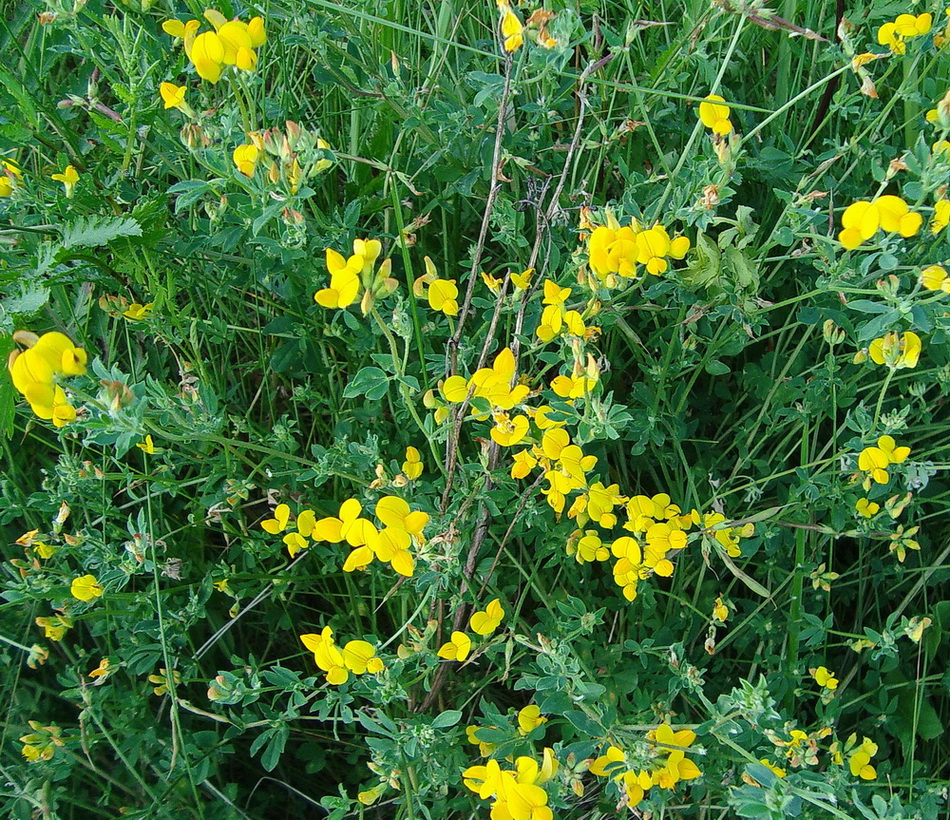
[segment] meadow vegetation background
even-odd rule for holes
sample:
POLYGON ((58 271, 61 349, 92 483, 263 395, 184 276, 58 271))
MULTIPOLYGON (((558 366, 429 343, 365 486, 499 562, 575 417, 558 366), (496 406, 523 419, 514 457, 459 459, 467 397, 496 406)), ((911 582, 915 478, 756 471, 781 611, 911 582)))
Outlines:
POLYGON ((183 0, 5 2, 0 71, 0 416, 3 558, 0 586, 0 815, 15 818, 606 818, 936 818, 949 816, 950 486, 950 267, 950 33, 944 6, 887 2, 551 0, 519 3, 291 0, 206 7, 183 0))

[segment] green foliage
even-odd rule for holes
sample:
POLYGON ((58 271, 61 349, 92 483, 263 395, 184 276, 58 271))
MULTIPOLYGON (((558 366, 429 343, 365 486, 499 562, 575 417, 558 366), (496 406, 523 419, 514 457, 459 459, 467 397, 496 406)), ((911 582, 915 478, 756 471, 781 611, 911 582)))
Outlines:
POLYGON ((3 817, 275 817, 320 811, 330 817, 467 818, 598 818, 631 808, 657 816, 937 818, 946 812, 950 677, 943 664, 949 639, 950 295, 947 206, 950 65, 943 9, 932 7, 933 30, 880 45, 877 29, 910 9, 876 2, 836 19, 834 5, 520 3, 507 20, 505 4, 291 1, 219 8, 226 18, 263 16, 267 42, 230 23, 233 66, 162 30, 170 18, 186 23, 201 7, 91 1, 14 5, 0 34, 8 59, 0 70, 0 358, 0 427, 4 572, 0 585, 3 817))

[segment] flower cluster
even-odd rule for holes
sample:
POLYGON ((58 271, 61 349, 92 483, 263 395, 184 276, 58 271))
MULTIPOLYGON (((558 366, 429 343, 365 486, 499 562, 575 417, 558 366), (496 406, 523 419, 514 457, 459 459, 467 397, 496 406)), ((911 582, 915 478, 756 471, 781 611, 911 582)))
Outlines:
POLYGON ((228 21, 219 11, 208 9, 202 14, 214 30, 199 32, 200 22, 194 19, 184 22, 174 19, 165 21, 162 25, 163 30, 172 37, 183 40, 184 48, 198 75, 212 83, 219 81, 226 66, 232 66, 248 72, 255 70, 258 59, 257 51, 267 40, 263 18, 256 16, 246 23, 238 19, 228 21))
MULTIPOLYGON (((376 559, 391 565, 396 572, 406 577, 413 576, 415 561, 410 546, 424 543, 423 530, 429 520, 429 514, 419 511, 411 511, 407 502, 396 496, 385 496, 376 503, 375 511, 380 527, 362 516, 362 504, 355 498, 347 499, 341 504, 338 515, 317 519, 313 509, 302 510, 296 517, 295 529, 282 537, 291 556, 310 546, 310 541, 336 543, 345 542, 353 548, 343 565, 344 571, 364 570, 376 559)), ((274 510, 274 517, 261 522, 262 528, 271 534, 283 533, 290 525, 290 507, 280 503, 274 510)))
POLYGON ((929 33, 932 27, 932 14, 926 13, 915 15, 905 13, 897 16, 895 20, 885 23, 878 28, 876 35, 878 44, 886 46, 895 54, 902 55, 906 52, 906 41, 929 33))
POLYGON ((698 115, 703 125, 708 128, 715 134, 723 136, 727 135, 734 129, 729 116, 731 112, 723 97, 715 94, 709 94, 699 106, 698 115))
POLYGON ((878 752, 878 745, 868 738, 863 736, 861 744, 857 746, 857 734, 852 734, 846 743, 845 750, 851 749, 848 760, 850 772, 854 776, 866 780, 872 780, 876 778, 876 769, 870 764, 871 758, 878 752))
POLYGON ((21 750, 22 755, 31 763, 51 760, 57 747, 63 747, 65 743, 61 736, 61 728, 55 725, 43 726, 39 721, 29 720, 29 726, 34 731, 19 738, 20 742, 24 744, 21 750))
POLYGON ((858 468, 864 473, 863 486, 866 491, 870 489, 872 480, 878 484, 886 484, 890 479, 887 469, 890 465, 899 464, 905 461, 911 452, 909 447, 903 446, 897 446, 893 437, 887 435, 879 437, 875 446, 866 447, 859 453, 858 468))
POLYGON ((36 416, 45 420, 51 420, 56 427, 62 427, 76 419, 76 411, 58 382, 61 377, 82 375, 86 373, 87 353, 81 348, 76 347, 68 337, 58 332, 48 332, 39 337, 28 331, 18 331, 14 333, 14 340, 26 346, 24 351, 13 350, 8 361, 8 367, 15 388, 27 400, 36 416))
POLYGON ((526 756, 518 756, 514 762, 515 769, 502 769, 498 761, 490 758, 485 765, 471 766, 463 772, 463 781, 466 787, 477 794, 482 799, 492 799, 491 817, 512 820, 553 820, 553 814, 548 804, 548 795, 543 787, 557 772, 559 765, 551 749, 545 748, 540 766, 536 759, 526 756))
POLYGON ((667 229, 661 223, 644 229, 637 220, 631 220, 630 225, 622 226, 609 210, 606 215, 607 224, 595 227, 589 236, 588 243, 589 268, 605 287, 616 287, 619 283, 618 276, 625 280, 637 277, 637 264, 642 265, 648 273, 659 276, 668 270, 670 259, 683 259, 690 248, 690 240, 684 236, 671 237, 667 229))
POLYGON ((585 323, 582 315, 579 311, 566 309, 566 302, 572 291, 571 288, 558 286, 554 281, 547 279, 543 287, 543 305, 545 305, 540 322, 536 330, 536 335, 540 341, 547 343, 559 336, 562 332, 568 335, 582 339, 591 337, 599 332, 599 328, 594 327, 588 328, 585 323))
POLYGON ((838 236, 839 242, 850 251, 875 236, 879 229, 889 233, 898 233, 905 238, 917 235, 922 224, 922 216, 910 210, 908 205, 902 198, 892 195, 884 195, 872 201, 860 200, 848 206, 842 214, 842 229, 838 236))
POLYGON ((617 745, 610 744, 604 754, 596 759, 590 767, 590 772, 596 776, 609 778, 620 785, 627 808, 635 808, 653 786, 668 790, 675 789, 677 782, 699 778, 702 773, 696 764, 685 755, 697 736, 689 730, 674 731, 669 724, 664 723, 647 734, 645 748, 639 749, 635 759, 617 745))
MULTIPOLYGON (((484 610, 476 610, 471 616, 469 622, 469 628, 479 636, 488 636, 498 628, 506 613, 498 598, 489 601, 484 610)), ((472 640, 465 632, 453 631, 449 640, 442 645, 437 653, 439 657, 445 660, 463 662, 469 655, 472 648, 472 640)))
POLYGON ((882 337, 874 339, 866 350, 859 351, 854 358, 854 363, 863 363, 868 356, 876 365, 885 365, 893 370, 908 368, 912 369, 917 366, 922 349, 921 339, 916 333, 909 331, 903 333, 891 332, 882 337))
POLYGON ((518 50, 524 43, 524 27, 520 19, 506 0, 498 0, 497 5, 501 16, 500 25, 500 32, 503 43, 505 53, 512 53, 518 50))
POLYGON ((251 132, 247 135, 250 142, 237 146, 232 153, 232 162, 239 173, 249 178, 254 177, 259 164, 266 168, 266 179, 274 185, 281 184, 292 195, 297 193, 305 182, 332 166, 332 161, 321 154, 330 150, 329 144, 315 133, 302 127, 298 123, 288 120, 284 129, 274 128, 259 132, 251 132))
POLYGON ((358 676, 366 673, 377 674, 385 669, 383 662, 376 654, 376 649, 369 642, 362 640, 350 640, 342 647, 337 646, 333 637, 333 630, 328 626, 323 628, 320 634, 310 633, 301 635, 300 639, 306 648, 314 653, 314 659, 317 665, 325 674, 326 679, 330 684, 339 685, 346 683, 351 673, 358 676))
POLYGON ((382 251, 381 243, 377 240, 356 239, 353 243, 353 254, 347 259, 331 248, 326 248, 326 264, 331 277, 329 287, 318 291, 313 298, 323 307, 343 309, 356 302, 362 292, 360 303, 362 314, 368 314, 377 298, 384 298, 392 294, 398 286, 397 281, 390 276, 391 260, 386 258, 376 269, 376 262, 382 251))

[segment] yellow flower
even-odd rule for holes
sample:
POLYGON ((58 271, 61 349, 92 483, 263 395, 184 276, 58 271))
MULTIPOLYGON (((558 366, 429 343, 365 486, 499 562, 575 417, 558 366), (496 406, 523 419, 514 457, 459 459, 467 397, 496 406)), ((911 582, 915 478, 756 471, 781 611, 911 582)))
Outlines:
POLYGON ((729 608, 725 605, 721 596, 716 598, 716 599, 713 611, 713 615, 716 620, 725 624, 729 616, 729 608))
POLYGON ((326 680, 332 685, 341 685, 349 679, 349 672, 345 664, 343 654, 336 645, 333 638, 333 630, 329 627, 324 627, 320 635, 312 633, 301 635, 300 638, 306 648, 313 652, 316 664, 325 674, 326 680))
POLYGON ((855 506, 857 512, 862 516, 869 519, 873 517, 880 510, 880 506, 877 502, 873 502, 866 498, 859 498, 855 506))
POLYGON ((497 629, 505 615, 505 611, 500 604, 500 599, 496 598, 491 601, 484 610, 475 611, 470 618, 470 629, 477 634, 483 636, 487 636, 497 629))
POLYGON ((369 642, 361 640, 350 640, 343 648, 341 652, 344 664, 350 671, 357 675, 361 675, 368 672, 374 674, 383 671, 385 667, 382 660, 376 656, 376 650, 369 642))
POLYGON ((112 671, 110 668, 111 661, 108 657, 104 657, 96 668, 92 670, 87 675, 92 678, 106 678, 112 671))
MULTIPOLYGON (((865 736, 859 748, 849 756, 849 768, 853 776, 866 780, 872 780, 876 778, 876 770, 870 764, 871 758, 877 753, 878 747, 875 743, 865 736)), ((856 739, 856 735, 852 735, 849 739, 847 746, 853 745, 856 739)))
POLYGON ((527 290, 530 285, 530 279, 535 269, 531 268, 519 273, 512 273, 509 278, 514 286, 517 290, 527 290))
POLYGON ((64 186, 66 198, 72 198, 75 187, 79 180, 79 175, 74 166, 70 164, 66 166, 65 170, 61 173, 55 173, 50 176, 53 181, 61 182, 64 186))
POLYGON ((44 637, 57 642, 61 640, 68 629, 72 627, 73 623, 71 619, 62 615, 56 615, 48 617, 37 617, 34 623, 44 628, 44 637))
POLYGON ((155 446, 151 435, 147 434, 144 440, 135 445, 149 455, 156 453, 155 452, 155 446))
POLYGON ((716 134, 725 135, 729 134, 733 128, 730 118, 730 109, 723 97, 711 93, 699 105, 699 117, 704 126, 711 129, 716 134))
POLYGON ((897 34, 902 37, 907 38, 911 38, 926 35, 932 29, 932 15, 929 13, 923 13, 916 16, 904 13, 898 16, 893 23, 897 34))
POLYGON ((182 109, 188 105, 185 102, 186 86, 177 86, 169 82, 161 82, 159 89, 160 93, 165 109, 177 108, 182 109))
POLYGON ((887 46, 894 54, 903 55, 906 51, 906 45, 903 39, 897 31, 897 26, 892 21, 879 26, 876 36, 878 44, 887 46))
POLYGON ((406 447, 405 460, 402 465, 402 473, 411 481, 420 477, 424 469, 419 450, 412 446, 406 447))
POLYGON ((905 237, 915 236, 923 223, 921 215, 911 211, 905 201, 897 196, 885 195, 872 202, 862 200, 849 205, 842 214, 842 230, 838 237, 842 245, 849 250, 856 248, 864 241, 871 239, 879 228, 887 232, 898 233, 905 237))
POLYGON ((89 574, 72 579, 70 590, 72 596, 81 601, 87 602, 103 595, 104 589, 93 575, 89 574))
POLYGON ((936 265, 931 265, 921 271, 920 278, 920 284, 926 289, 932 291, 941 291, 944 293, 950 293, 950 277, 942 266, 936 265))
POLYGON ((232 154, 232 159, 235 166, 244 176, 251 177, 254 175, 260 152, 259 148, 253 144, 243 144, 236 147, 232 154))
POLYGON ((289 521, 290 509, 287 504, 278 504, 274 511, 274 517, 270 519, 266 519, 261 522, 262 529, 271 534, 277 534, 283 532, 286 528, 289 521))
POLYGON ((812 676, 821 687, 833 691, 837 689, 839 681, 830 670, 823 666, 819 667, 811 671, 812 676))
POLYGON ((494 415, 495 424, 490 431, 491 438, 501 446, 513 446, 523 441, 529 431, 529 422, 526 415, 517 415, 512 418, 507 413, 499 412, 494 415))
POLYGON ((56 725, 43 726, 37 721, 31 720, 27 722, 34 731, 19 738, 20 742, 24 743, 21 753, 31 764, 40 760, 47 761, 52 759, 56 748, 64 746, 64 742, 61 738, 61 729, 56 725))
POLYGON ((946 228, 950 223, 950 201, 942 199, 935 202, 934 209, 934 213, 930 225, 931 234, 936 235, 946 228))
POLYGON ((438 651, 437 655, 441 658, 452 661, 464 661, 470 653, 472 644, 471 640, 464 632, 453 631, 451 635, 451 640, 443 644, 438 651))
POLYGON ((784 778, 788 775, 785 769, 772 763, 767 758, 763 758, 758 761, 780 778, 784 778))
POLYGON ((505 52, 511 53, 520 48, 524 41, 523 34, 524 28, 519 18, 507 4, 500 6, 502 18, 500 27, 504 45, 505 52))
POLYGON ((11 196, 14 190, 16 181, 23 176, 17 164, 7 160, 2 160, 0 163, 0 198, 11 196))
POLYGON ((447 316, 458 316, 459 306, 457 300, 459 292, 454 280, 436 279, 428 284, 427 297, 430 307, 435 310, 443 312, 447 316))
POLYGON ((142 304, 136 303, 131 303, 122 315, 126 318, 132 321, 143 320, 152 312, 153 307, 153 303, 142 304))
POLYGON ((538 463, 537 459, 533 455, 530 450, 526 449, 515 453, 511 470, 511 476, 515 479, 523 479, 531 472, 538 463))
POLYGON ((918 363, 922 348, 920 337, 916 333, 909 331, 902 334, 891 332, 880 338, 873 340, 869 346, 868 353, 873 362, 879 365, 885 365, 894 370, 906 368, 915 368, 918 363))
POLYGON ((539 705, 531 704, 519 710, 517 718, 519 727, 519 733, 522 735, 528 735, 535 729, 547 722, 548 718, 541 715, 539 705))
POLYGON ((165 668, 160 668, 158 675, 149 675, 147 680, 155 685, 152 692, 157 696, 161 696, 167 693, 174 686, 181 683, 181 674, 175 669, 169 674, 165 668))

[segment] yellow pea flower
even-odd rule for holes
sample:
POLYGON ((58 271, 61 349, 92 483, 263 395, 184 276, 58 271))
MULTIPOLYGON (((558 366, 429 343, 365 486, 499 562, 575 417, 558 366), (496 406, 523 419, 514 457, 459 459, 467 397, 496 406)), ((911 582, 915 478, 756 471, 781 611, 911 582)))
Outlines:
POLYGON ((726 622, 729 616, 729 608, 725 605, 721 596, 716 598, 713 610, 713 615, 716 620, 722 623, 726 622))
POLYGON ((274 517, 261 522, 262 529, 271 534, 277 534, 283 532, 286 528, 289 521, 290 509, 288 505, 283 503, 276 506, 274 513, 274 517))
POLYGON ((938 200, 934 206, 934 213, 930 225, 930 230, 933 235, 937 235, 950 224, 950 201, 946 200, 938 200))
POLYGON ((459 293, 455 280, 436 279, 428 284, 427 297, 429 305, 435 310, 443 312, 447 316, 453 317, 458 315, 459 307, 457 300, 459 293))
POLYGON ((711 129, 715 134, 726 135, 734 129, 730 120, 730 109, 721 95, 709 94, 699 105, 699 117, 704 126, 711 129))
POLYGON ((55 173, 50 176, 53 181, 61 182, 64 186, 66 198, 70 198, 73 196, 75 187, 79 180, 79 175, 74 166, 70 164, 66 166, 62 173, 55 173))
POLYGON ((123 317, 132 321, 144 320, 152 312, 154 305, 153 303, 142 304, 138 303, 131 303, 123 313, 123 317))
POLYGON ((477 634, 483 636, 487 636, 497 629, 505 615, 505 610, 501 607, 500 599, 496 598, 491 601, 485 608, 485 610, 478 610, 473 613, 470 619, 470 629, 477 634))
POLYGON ((424 469, 419 450, 411 445, 406 448, 405 459, 402 465, 402 471, 408 480, 414 480, 420 477, 424 469))
POLYGON ((820 686, 828 690, 833 691, 837 689, 839 681, 830 670, 823 666, 810 671, 812 676, 820 686))
POLYGON ((920 278, 920 282, 921 286, 930 291, 941 291, 944 293, 950 293, 950 277, 942 266, 936 265, 931 265, 921 271, 920 278))
POLYGON ((513 446, 524 440, 529 430, 529 422, 526 415, 517 415, 511 418, 506 412, 497 412, 494 416, 495 424, 490 431, 491 438, 498 444, 502 446, 513 446))
POLYGON ((185 102, 186 86, 178 86, 169 82, 161 82, 159 89, 160 93, 165 109, 178 108, 183 110, 188 107, 185 102))
POLYGON ((234 164, 241 174, 248 177, 253 177, 255 172, 260 153, 260 149, 255 144, 243 144, 236 147, 232 154, 232 159, 234 164))
POLYGON ((71 582, 70 591, 73 597, 81 601, 87 602, 103 595, 104 589, 93 575, 88 574, 76 578, 71 582))
POLYGON ((438 651, 438 657, 452 661, 464 661, 470 653, 472 644, 471 640, 464 632, 453 631, 451 635, 451 640, 443 644, 438 651))
POLYGON ((151 455, 156 452, 153 440, 151 435, 147 434, 144 440, 136 444, 136 447, 151 455))
POLYGON ((866 498, 861 498, 856 501, 855 508, 858 514, 868 519, 872 518, 880 510, 880 506, 877 502, 873 502, 866 498))
POLYGON ((539 705, 531 704, 519 710, 517 718, 520 735, 528 735, 535 729, 547 722, 547 717, 541 715, 539 705))
POLYGON ((500 27, 505 52, 512 53, 520 48, 524 41, 523 33, 524 29, 523 25, 518 17, 507 3, 498 5, 502 15, 500 27))
POLYGON ((868 349, 868 354, 874 363, 880 365, 885 365, 892 369, 915 368, 918 363, 922 348, 920 337, 911 330, 902 334, 892 332, 871 342, 868 349))

